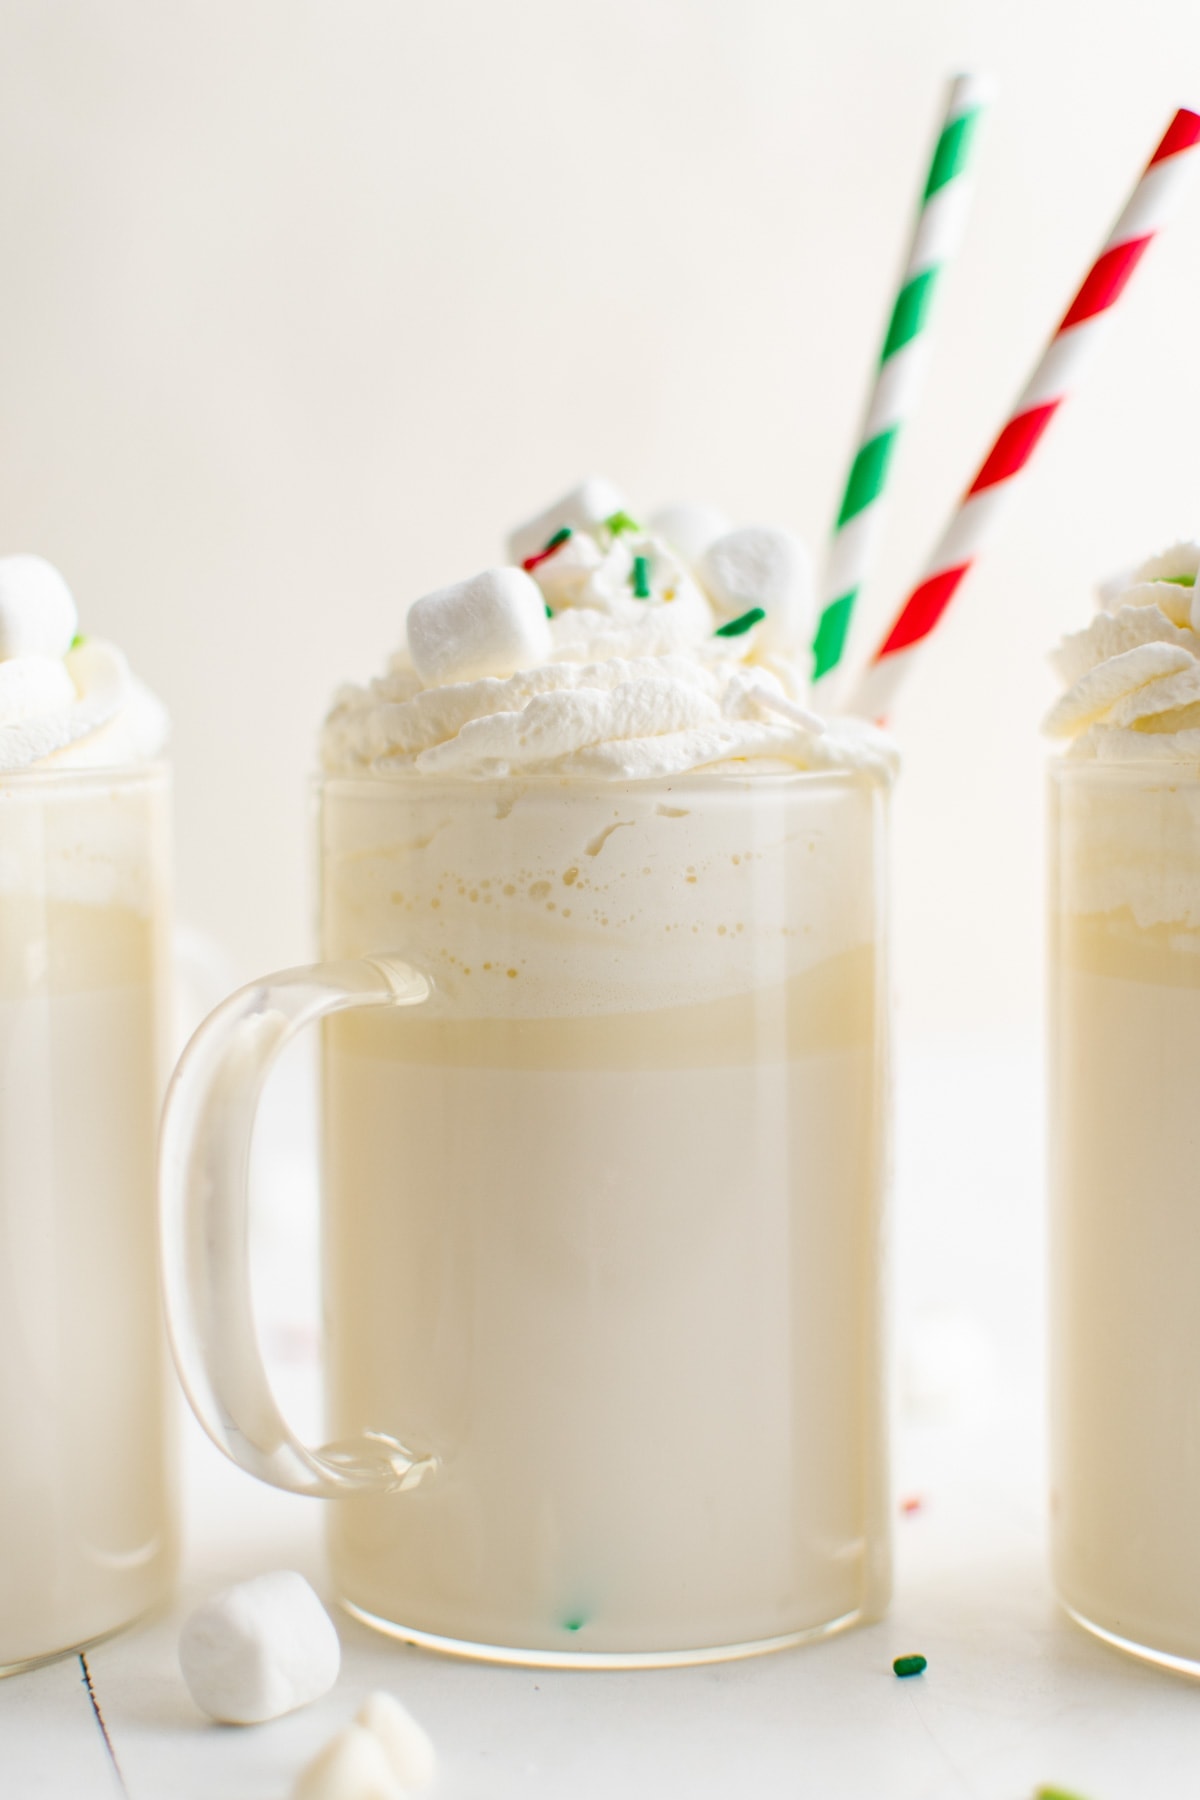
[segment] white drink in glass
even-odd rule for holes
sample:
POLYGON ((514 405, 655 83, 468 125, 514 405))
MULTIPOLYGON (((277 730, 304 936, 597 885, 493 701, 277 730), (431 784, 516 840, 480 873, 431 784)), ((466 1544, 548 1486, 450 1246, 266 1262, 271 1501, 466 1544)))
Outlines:
POLYGON ((131 1621, 165 1597, 174 1572, 175 1531, 166 1442, 166 1375, 156 1278, 153 1173, 157 1107, 162 1076, 169 795, 163 768, 124 771, 36 770, 0 776, 0 1439, 0 1673, 78 1647, 131 1621))
POLYGON ((1196 1097, 1200 1058, 1200 768, 1170 763, 1110 765, 1062 762, 1052 771, 1052 891, 1051 932, 1053 1206, 1052 1521, 1054 1576, 1059 1595, 1079 1621, 1128 1650, 1200 1673, 1200 1428, 1200 1141, 1196 1097))
POLYGON ((323 794, 324 952, 335 960, 393 945, 434 983, 432 999, 412 1012, 355 1012, 325 1024, 325 1196, 330 1435, 382 1432, 437 1454, 438 1473, 408 1494, 347 1499, 329 1510, 334 1581, 353 1609, 408 1636, 555 1656, 684 1654, 813 1635, 881 1613, 889 1590, 880 1328, 883 1097, 881 788, 860 775, 685 778, 631 787, 365 779, 327 782, 323 794))
POLYGON ((1119 1648, 1191 1673, 1200 1673, 1200 1552, 1194 1524, 1200 1500, 1200 1442, 1196 1427, 1196 1374, 1200 1343, 1200 1201, 1194 1095, 1200 1033, 1200 542, 1171 544, 1102 587, 1091 624, 1063 639, 1051 659, 1066 689, 1047 717, 1045 731, 1068 744, 1050 779, 1050 1078, 1052 1270, 1052 1544, 1054 1579, 1060 1599, 1078 1621, 1119 1648))

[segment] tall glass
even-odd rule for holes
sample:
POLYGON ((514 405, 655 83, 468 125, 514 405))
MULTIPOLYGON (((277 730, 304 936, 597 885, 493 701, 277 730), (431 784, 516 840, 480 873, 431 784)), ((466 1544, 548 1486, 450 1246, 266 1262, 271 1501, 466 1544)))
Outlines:
POLYGON ((0 1674, 73 1650, 135 1619, 166 1596, 175 1567, 175 1526, 165 1441, 166 1367, 155 1268, 154 1152, 164 1053, 169 801, 168 774, 160 767, 128 771, 28 772, 0 778, 0 1674))
POLYGON ((1053 1573, 1060 1599, 1080 1623, 1126 1651, 1200 1674, 1200 1122, 1200 768, 1170 764, 1114 766, 1065 761, 1054 764, 1051 777, 1052 1495, 1053 1573))
POLYGON ((687 777, 637 784, 445 781, 411 777, 328 780, 320 798, 324 965, 244 990, 202 1027, 178 1073, 163 1134, 166 1276, 177 1358, 202 1423, 235 1460, 278 1485, 340 1497, 327 1519, 334 1580, 347 1607, 370 1624, 430 1646, 509 1661, 576 1664, 703 1661, 817 1637, 883 1612, 890 1586, 881 1336, 881 1212, 885 1159, 886 1071, 883 860, 886 795, 872 780, 841 773, 687 777), (244 1260, 245 1153, 258 1086, 297 1022, 335 1012, 323 1028, 324 1261, 329 1447, 300 1446, 274 1410, 254 1342, 244 1260))

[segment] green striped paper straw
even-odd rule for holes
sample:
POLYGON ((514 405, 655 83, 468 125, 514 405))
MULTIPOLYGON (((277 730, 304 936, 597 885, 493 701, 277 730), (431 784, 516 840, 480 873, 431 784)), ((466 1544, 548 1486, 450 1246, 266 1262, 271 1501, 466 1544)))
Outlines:
POLYGON ((822 606, 813 643, 814 682, 828 676, 841 662, 855 605, 866 577, 881 515, 881 503, 900 430, 915 405, 927 361, 930 309, 941 272, 958 247, 969 201, 968 175, 978 122, 989 97, 988 86, 979 76, 959 75, 950 84, 944 118, 928 172, 857 447, 846 482, 825 571, 822 606))

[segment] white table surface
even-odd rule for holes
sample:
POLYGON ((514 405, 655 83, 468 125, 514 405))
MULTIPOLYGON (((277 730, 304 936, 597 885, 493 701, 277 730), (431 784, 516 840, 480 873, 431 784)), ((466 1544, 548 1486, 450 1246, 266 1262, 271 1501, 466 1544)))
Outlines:
MULTIPOLYGON (((224 1463, 195 1429, 185 1433, 186 1551, 181 1602, 174 1613, 95 1649, 86 1658, 111 1757, 76 1658, 0 1683, 0 1800, 284 1800, 295 1772, 374 1686, 397 1692, 432 1732, 442 1760, 436 1794, 444 1800, 601 1800, 728 1800, 728 1795, 785 1796, 793 1800, 1028 1800, 1043 1783, 1095 1800, 1153 1800, 1200 1795, 1200 1687, 1124 1658, 1070 1625, 1049 1598, 1043 1547, 1041 1188, 1038 1070, 1025 1048, 948 1044, 909 1046, 901 1059, 896 1251, 901 1387, 896 1493, 921 1496, 920 1510, 897 1518, 897 1596, 888 1621, 815 1646, 750 1661, 678 1671, 587 1674, 475 1666, 383 1640, 338 1613, 345 1660, 337 1687, 323 1702, 270 1725, 239 1730, 208 1725, 192 1706, 174 1660, 180 1617, 213 1587, 273 1566, 302 1569, 331 1604, 320 1554, 320 1504, 268 1492, 224 1463), (891 1673, 892 1656, 912 1650, 929 1658, 926 1675, 901 1682, 891 1673)), ((264 1178, 262 1254, 276 1276, 265 1284, 281 1383, 302 1416, 310 1381, 310 1320, 293 1315, 312 1235, 294 1228, 312 1209, 311 1185, 291 1122, 303 1109, 303 1076, 279 1091, 275 1161, 264 1178)))

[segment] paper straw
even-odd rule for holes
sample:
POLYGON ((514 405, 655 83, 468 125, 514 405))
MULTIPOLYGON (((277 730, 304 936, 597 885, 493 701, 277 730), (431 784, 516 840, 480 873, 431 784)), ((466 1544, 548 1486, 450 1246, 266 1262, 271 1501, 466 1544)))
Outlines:
POLYGON ((1195 150, 1200 138, 1200 113, 1181 108, 1175 115, 1101 251, 1089 271, 969 488, 958 503, 932 556, 861 678, 848 710, 869 718, 884 719, 914 655, 934 630, 967 573, 980 555, 1013 479, 1027 466, 1053 415, 1078 382, 1105 319, 1124 290, 1138 262, 1167 219, 1183 180, 1196 161, 1195 150))
POLYGON ((928 363, 930 310, 941 273, 959 246, 970 197, 968 174, 978 120, 989 97, 986 84, 976 76, 960 75, 950 83, 942 123, 926 178, 856 448, 844 490, 823 581, 822 607, 813 644, 814 682, 827 677, 841 661, 854 607, 868 571, 882 513, 883 495, 900 430, 914 409, 928 363))

